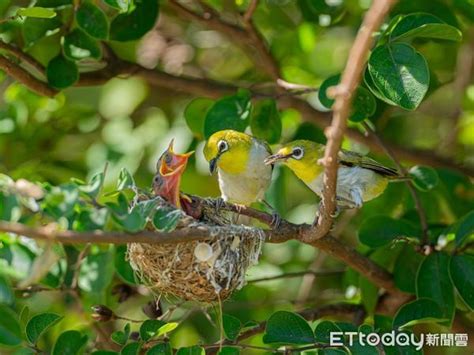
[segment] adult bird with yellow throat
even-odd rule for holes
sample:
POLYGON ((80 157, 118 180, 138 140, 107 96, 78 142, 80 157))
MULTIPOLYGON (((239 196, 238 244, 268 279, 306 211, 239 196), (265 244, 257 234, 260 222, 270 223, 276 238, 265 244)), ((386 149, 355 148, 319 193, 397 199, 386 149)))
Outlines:
MULTIPOLYGON (((338 155, 339 163, 336 193, 336 200, 338 208, 360 208, 364 202, 371 200, 379 196, 386 188, 389 181, 400 180, 407 179, 400 175, 395 169, 387 167, 370 158, 351 151, 341 150, 338 155)), ((322 196, 323 186, 323 177, 324 167, 317 162, 324 156, 325 146, 311 141, 303 140, 297 140, 286 144, 275 154, 265 159, 265 163, 269 165, 274 163, 281 162, 293 171, 297 177, 303 181, 309 188, 319 196, 322 196)))

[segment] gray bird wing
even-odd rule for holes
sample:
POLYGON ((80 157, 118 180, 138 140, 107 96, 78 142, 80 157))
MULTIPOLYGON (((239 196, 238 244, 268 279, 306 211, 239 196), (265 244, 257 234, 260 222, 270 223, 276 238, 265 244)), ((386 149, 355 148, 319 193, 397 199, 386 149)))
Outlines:
POLYGON ((366 169, 371 170, 381 175, 388 177, 400 177, 399 172, 393 168, 387 167, 372 159, 368 157, 352 151, 341 150, 339 153, 339 164, 347 166, 359 166, 366 169))

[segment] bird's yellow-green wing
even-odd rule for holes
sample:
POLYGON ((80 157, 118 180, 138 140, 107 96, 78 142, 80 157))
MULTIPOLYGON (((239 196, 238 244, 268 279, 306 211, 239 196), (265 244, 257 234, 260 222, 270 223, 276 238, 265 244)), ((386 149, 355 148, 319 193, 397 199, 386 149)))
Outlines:
POLYGON ((397 170, 393 168, 387 167, 372 159, 366 156, 364 156, 358 153, 344 150, 339 151, 339 160, 340 164, 347 166, 358 166, 366 169, 371 170, 381 175, 388 177, 401 177, 397 170))

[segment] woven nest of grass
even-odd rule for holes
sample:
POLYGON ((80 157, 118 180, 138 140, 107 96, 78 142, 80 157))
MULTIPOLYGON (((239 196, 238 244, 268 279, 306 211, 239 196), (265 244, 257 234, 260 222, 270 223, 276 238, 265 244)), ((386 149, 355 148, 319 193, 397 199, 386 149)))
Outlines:
MULTIPOLYGON (((128 258, 133 268, 143 283, 149 287, 153 293, 157 293, 164 296, 175 296, 182 299, 207 303, 226 299, 237 289, 241 288, 245 283, 245 275, 249 266, 257 263, 264 239, 262 230, 242 225, 237 225, 216 223, 216 215, 214 209, 206 215, 214 217, 205 222, 199 222, 189 217, 184 214, 177 228, 190 227, 206 227, 210 232, 212 239, 200 241, 192 241, 173 244, 151 244, 133 243, 128 245, 128 258)), ((225 223, 226 219, 219 220, 225 223)))

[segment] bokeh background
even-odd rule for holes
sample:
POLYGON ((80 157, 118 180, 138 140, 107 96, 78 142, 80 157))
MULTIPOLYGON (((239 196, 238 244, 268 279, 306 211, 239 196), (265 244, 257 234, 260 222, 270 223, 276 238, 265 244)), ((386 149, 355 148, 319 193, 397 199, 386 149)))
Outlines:
MULTIPOLYGON (((182 190, 192 194, 217 197, 219 193, 215 175, 211 177, 202 154, 203 139, 193 135, 184 118, 184 109, 195 96, 150 85, 142 78, 132 76, 112 79, 100 87, 68 88, 53 98, 40 97, 0 72, 0 172, 19 179, 60 184, 75 178, 86 180, 107 166, 106 189, 113 190, 120 169, 128 168, 141 188, 150 186, 157 159, 174 137, 177 152, 195 151, 182 180, 182 190)), ((378 110, 371 120, 384 139, 404 147, 425 149, 446 157, 460 165, 474 167, 474 84, 472 80, 474 6, 469 1, 407 0, 401 2, 392 14, 420 11, 428 12, 461 29, 464 35, 462 43, 419 41, 416 47, 428 60, 432 78, 432 89, 420 108, 411 112, 378 103, 378 110), (454 6, 466 3, 469 7, 454 6)), ((311 1, 265 0, 258 7, 253 18, 280 66, 283 80, 316 88, 329 76, 341 72, 363 14, 370 4, 369 0, 328 0, 315 7, 310 6, 311 1)), ((347 272, 344 265, 309 246, 292 241, 284 244, 266 244, 259 264, 249 271, 248 280, 306 270, 337 272, 317 277, 311 275, 250 283, 224 304, 225 311, 244 321, 266 319, 276 309, 296 310, 340 300, 357 301, 362 297, 358 274, 347 272)), ((173 75, 187 75, 231 83, 244 87, 266 86, 269 80, 242 49, 222 34, 197 23, 182 19, 163 1, 157 27, 139 41, 123 43, 111 42, 110 47, 121 58, 136 62, 147 68, 158 68, 173 75)), ((80 329, 88 333, 90 321, 88 306, 99 301, 108 305, 119 314, 135 319, 144 319, 141 307, 153 298, 143 287, 127 284, 111 269, 105 273, 93 259, 83 266, 84 280, 79 283, 86 292, 90 282, 104 284, 100 295, 93 294, 83 307, 60 292, 40 292, 19 302, 29 305, 31 312, 52 311, 66 315, 60 326, 55 326, 43 341, 51 344, 62 329, 80 329), (120 302, 118 295, 130 295, 120 302)), ((448 226, 473 208, 474 192, 469 177, 453 170, 438 167, 440 182, 434 190, 420 194, 430 222, 448 226)), ((363 219, 380 214, 417 220, 413 204, 405 184, 392 184, 381 197, 364 205, 361 210, 344 212, 338 219, 333 234, 363 252, 369 251, 358 242, 357 231, 363 219)), ((296 223, 313 221, 319 200, 288 169, 277 167, 267 198, 285 218, 296 223)), ((171 338, 174 346, 192 345, 199 341, 215 342, 219 332, 205 313, 215 314, 214 309, 184 303, 175 313, 175 317, 186 319, 171 338)), ((281 143, 303 137, 325 142, 321 127, 303 121, 300 111, 290 108, 280 111, 283 127, 281 143)), ((29 273, 38 245, 24 241, 13 248, 13 262, 7 265, 0 259, 0 271, 20 280, 29 273)), ((27 46, 27 51, 45 65, 60 52, 58 33, 52 33, 27 46)), ((210 0, 211 4, 230 20, 249 5, 247 0, 210 0)), ((27 6, 29 1, 1 0, 0 17, 7 18, 20 6, 27 6)), ((394 245, 384 249, 384 263, 391 269, 403 245, 394 245)), ((21 26, 5 21, 1 26, 0 39, 9 42, 21 26)), ((345 140, 344 148, 371 154, 364 145, 345 140)), ((301 95, 316 108, 323 110, 315 93, 301 95)), ((82 61, 81 70, 88 71, 101 66, 100 62, 82 61)), ((387 156, 372 155, 386 165, 393 165, 387 156)), ((109 327, 120 329, 124 323, 119 321, 109 327)), ((462 320, 472 326, 472 316, 462 320)), ((402 161, 407 168, 413 164, 409 161, 402 161)), ((359 129, 358 123, 350 123, 352 127, 359 129)), ((163 308, 170 307, 165 299, 163 308)))

